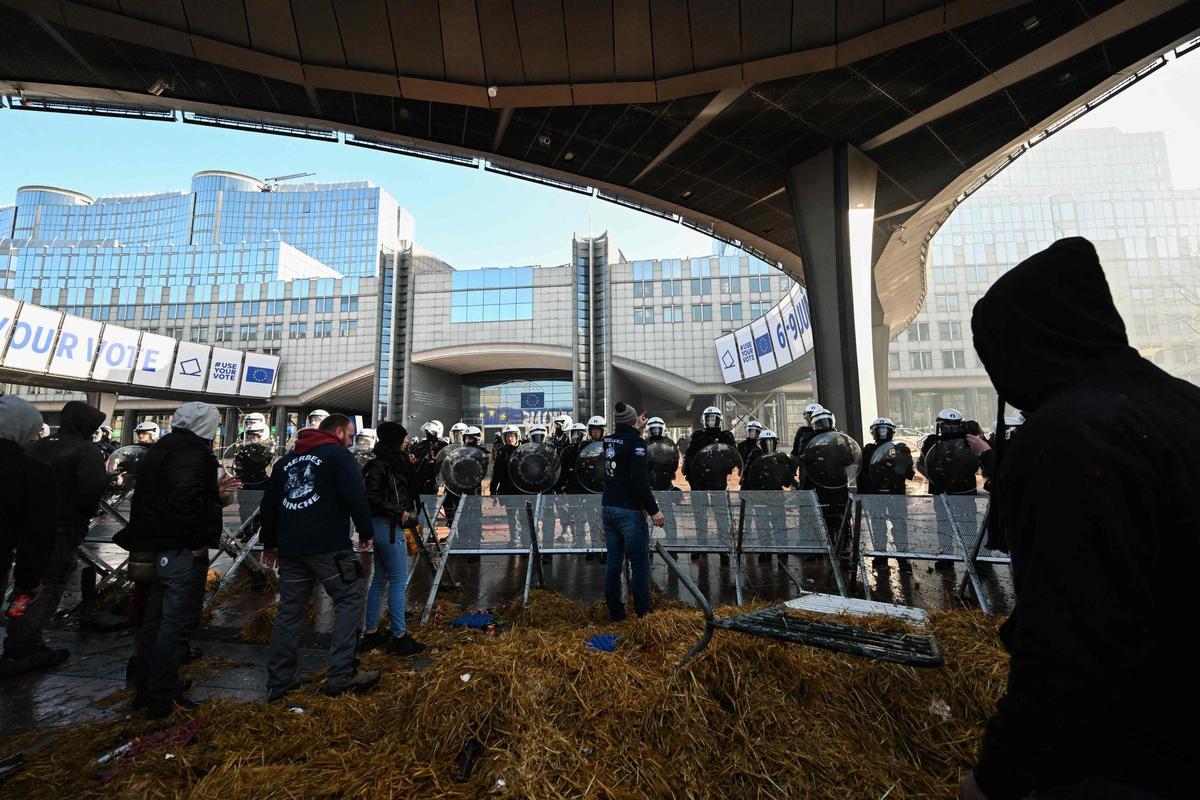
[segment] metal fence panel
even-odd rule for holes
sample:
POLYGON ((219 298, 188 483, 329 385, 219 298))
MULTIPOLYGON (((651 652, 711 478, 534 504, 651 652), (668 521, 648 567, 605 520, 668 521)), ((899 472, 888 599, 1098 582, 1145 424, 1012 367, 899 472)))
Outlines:
POLYGON ((602 518, 602 495, 590 494, 560 494, 543 496, 540 516, 538 521, 540 530, 539 548, 544 553, 605 553, 606 547, 602 518))
POLYGON ((664 516, 664 527, 651 527, 651 547, 659 540, 671 552, 686 552, 727 553, 732 551, 736 518, 736 502, 731 500, 731 493, 726 491, 660 491, 653 494, 664 516))
MULTIPOLYGON (((954 523, 966 523, 967 517, 951 519, 968 509, 967 504, 954 504, 948 508, 937 496, 860 495, 861 517, 860 552, 865 557, 905 557, 938 560, 963 560, 954 536, 954 523)), ((973 521, 976 496, 954 496, 969 501, 973 521)))
POLYGON ((447 543, 450 551, 455 554, 528 554, 531 544, 531 535, 528 509, 536 506, 537 497, 530 495, 510 495, 506 496, 461 496, 451 530, 451 535, 447 543))
POLYGON ((742 553, 790 553, 813 554, 827 556, 830 551, 829 535, 822 507, 813 491, 739 491, 733 501, 746 503, 742 527, 742 553))

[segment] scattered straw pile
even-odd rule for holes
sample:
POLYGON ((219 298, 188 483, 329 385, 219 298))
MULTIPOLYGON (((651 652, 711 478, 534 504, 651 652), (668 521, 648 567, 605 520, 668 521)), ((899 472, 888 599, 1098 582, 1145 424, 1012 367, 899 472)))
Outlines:
POLYGON ((65 796, 234 798, 251 797, 400 797, 799 798, 953 797, 962 774, 972 763, 983 725, 1003 688, 1006 660, 996 640, 996 621, 968 611, 934 614, 931 622, 947 659, 942 669, 915 669, 719 631, 708 650, 679 673, 672 664, 698 638, 703 626, 698 611, 670 605, 643 620, 596 627, 597 612, 540 592, 529 608, 506 614, 513 627, 496 638, 433 625, 417 634, 433 646, 432 666, 420 672, 384 655, 372 655, 365 664, 386 669, 380 688, 368 695, 333 699, 302 691, 293 699, 307 708, 301 715, 281 707, 217 702, 196 713, 207 719, 194 742, 168 759, 149 753, 123 767, 102 790, 88 789, 98 773, 91 760, 135 735, 163 728, 137 722, 81 726, 27 756, 30 766, 3 788, 13 797, 65 796), (465 741, 480 740, 483 752, 469 781, 456 783, 457 761, 465 741), (590 652, 583 640, 601 631, 620 635, 616 654, 590 652))

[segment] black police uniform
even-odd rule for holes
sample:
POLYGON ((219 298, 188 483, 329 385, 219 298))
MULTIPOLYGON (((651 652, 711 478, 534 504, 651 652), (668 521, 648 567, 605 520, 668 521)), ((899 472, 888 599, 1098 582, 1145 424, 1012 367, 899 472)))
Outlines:
POLYGON ((693 432, 683 462, 683 473, 693 492, 717 492, 721 494, 711 494, 697 503, 697 497, 692 497, 692 510, 697 543, 702 545, 707 544, 710 512, 718 534, 728 535, 730 523, 728 509, 727 484, 723 481, 719 482, 691 473, 692 461, 703 448, 713 443, 722 443, 736 448, 736 443, 732 431, 706 428, 699 428, 693 432))
MULTIPOLYGON (((869 466, 872 456, 883 443, 871 442, 863 446, 862 457, 856 481, 856 494, 861 495, 889 495, 888 499, 879 501, 880 513, 872 515, 870 521, 873 548, 879 551, 886 549, 887 541, 886 521, 891 521, 893 543, 897 551, 904 551, 908 549, 907 527, 907 501, 902 498, 907 494, 904 486, 888 489, 878 486, 870 476, 869 466)), ((910 468, 905 480, 912 480, 915 476, 915 471, 910 468)), ((908 450, 907 445, 897 442, 896 447, 908 450)))

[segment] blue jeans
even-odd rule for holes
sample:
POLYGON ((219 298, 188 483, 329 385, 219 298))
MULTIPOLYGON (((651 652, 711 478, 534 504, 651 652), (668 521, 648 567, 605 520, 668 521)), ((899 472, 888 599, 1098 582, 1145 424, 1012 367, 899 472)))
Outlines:
POLYGON ((388 612, 392 635, 398 638, 406 634, 406 592, 408 579, 407 540, 403 530, 397 522, 395 543, 391 543, 391 523, 385 518, 377 517, 372 519, 374 535, 373 555, 374 567, 367 598, 365 628, 369 630, 376 629, 379 623, 381 598, 384 584, 388 583, 388 612))
POLYGON ((618 620, 626 616, 625 606, 621 599, 621 573, 625 556, 629 558, 632 573, 630 590, 636 614, 641 617, 650 611, 650 577, 649 532, 646 518, 642 511, 616 507, 604 506, 602 512, 607 551, 607 560, 605 578, 605 595, 611 619, 618 620))

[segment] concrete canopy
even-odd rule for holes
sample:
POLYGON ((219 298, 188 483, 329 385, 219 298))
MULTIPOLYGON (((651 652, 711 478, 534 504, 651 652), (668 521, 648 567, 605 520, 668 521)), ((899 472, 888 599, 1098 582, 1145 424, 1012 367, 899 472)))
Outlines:
POLYGON ((354 137, 486 158, 493 166, 599 188, 605 196, 679 215, 687 223, 743 243, 778 261, 797 281, 805 279, 784 185, 786 169, 838 142, 849 142, 880 166, 876 209, 876 281, 885 324, 895 333, 916 314, 925 293, 922 247, 960 195, 1024 140, 1082 102, 1117 84, 1200 27, 1200 3, 1183 0, 953 0, 481 0, 161 0, 0 0, 0 93, 29 99, 130 108, 191 111, 216 124, 244 121, 350 132, 354 137))

